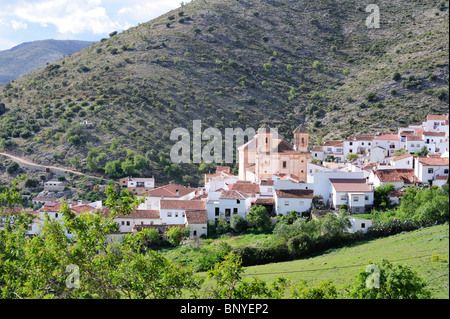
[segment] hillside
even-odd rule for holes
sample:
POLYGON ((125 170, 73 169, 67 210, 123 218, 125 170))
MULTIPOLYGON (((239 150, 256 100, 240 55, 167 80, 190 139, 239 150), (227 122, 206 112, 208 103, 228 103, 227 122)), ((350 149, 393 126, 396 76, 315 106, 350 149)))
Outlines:
POLYGON ((64 56, 72 54, 92 44, 94 42, 70 40, 41 40, 43 41, 38 41, 23 43, 8 50, 0 51, 0 86, 5 84, 46 65, 48 63, 52 63, 64 57, 64 56))
MULTIPOLYGON (((313 142, 319 138, 344 138, 354 133, 395 130, 399 126, 423 120, 427 113, 444 113, 448 108, 448 1, 380 1, 381 29, 368 29, 365 25, 368 1, 332 0, 313 1, 241 0, 197 0, 158 18, 101 41, 2 87, 0 103, 5 103, 5 112, 0 118, 0 147, 9 152, 27 157, 37 162, 67 165, 70 159, 79 156, 81 166, 90 170, 103 167, 108 160, 125 160, 124 150, 130 149, 152 161, 147 173, 162 178, 165 160, 160 161, 160 155, 166 158, 174 142, 169 140, 171 130, 178 127, 192 129, 192 121, 201 119, 204 128, 216 127, 223 131, 227 127, 258 127, 265 121, 278 128, 280 133, 289 139, 300 122, 308 123, 313 142), (93 123, 94 129, 86 130, 75 124, 87 120, 93 123), (97 154, 106 154, 94 167, 88 163, 97 154), (109 149, 113 139, 121 146, 114 152, 109 149), (400 78, 393 80, 393 72, 399 72, 400 78), (94 154, 87 153, 96 147, 94 154)), ((195 185, 201 178, 190 165, 175 168, 170 177, 188 180, 195 185)))
POLYGON ((432 292, 432 299, 441 298, 448 299, 448 269, 449 231, 448 224, 446 224, 404 233, 363 243, 358 243, 352 246, 331 250, 319 256, 295 261, 256 266, 246 268, 245 276, 254 277, 269 282, 280 276, 287 278, 293 281, 305 280, 312 286, 316 285, 323 281, 330 280, 340 289, 351 283, 358 273, 363 270, 370 262, 378 262, 384 259, 397 263, 408 265, 427 281, 432 292))

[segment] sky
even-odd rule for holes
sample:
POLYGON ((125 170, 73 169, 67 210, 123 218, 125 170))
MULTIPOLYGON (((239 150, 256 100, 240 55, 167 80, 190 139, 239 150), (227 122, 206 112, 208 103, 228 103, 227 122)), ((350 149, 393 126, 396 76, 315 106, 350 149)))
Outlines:
POLYGON ((122 31, 153 19, 173 9, 180 7, 181 0, 0 0, 0 51, 9 49, 24 42, 49 39, 99 41, 113 31, 122 31))

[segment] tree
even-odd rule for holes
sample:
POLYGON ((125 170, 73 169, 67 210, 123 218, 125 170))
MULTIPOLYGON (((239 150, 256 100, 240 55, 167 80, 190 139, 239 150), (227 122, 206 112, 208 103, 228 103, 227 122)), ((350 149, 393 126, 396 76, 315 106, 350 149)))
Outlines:
POLYGON ((133 162, 130 161, 132 160, 127 159, 127 160, 121 163, 121 168, 123 172, 126 176, 130 176, 134 174, 135 172, 135 168, 133 162))
POLYGON ((234 214, 231 219, 230 224, 230 226, 233 232, 238 234, 243 232, 244 231, 248 228, 248 225, 244 218, 240 215, 238 214, 234 214))
POLYGON ((270 231, 272 228, 272 224, 268 213, 265 207, 260 205, 255 205, 248 214, 247 219, 248 224, 249 223, 250 227, 259 231, 270 231))
POLYGON ((359 157, 357 154, 352 153, 352 154, 347 155, 346 159, 350 161, 356 160, 360 158, 359 157))
POLYGON ((423 156, 423 157, 427 156, 429 152, 426 146, 422 146, 424 147, 419 151, 416 151, 414 154, 414 156, 423 156))
POLYGON ((145 169, 147 165, 147 161, 145 157, 140 155, 135 155, 134 158, 134 167, 137 171, 141 171, 145 169))
POLYGON ((174 246, 175 246, 179 245, 182 240, 183 240, 184 236, 183 230, 179 227, 175 226, 177 227, 171 227, 167 230, 166 235, 169 242, 174 246))
POLYGON ((359 299, 421 299, 430 298, 431 294, 427 288, 424 280, 414 271, 410 267, 398 264, 393 264, 386 260, 376 263, 372 263, 358 274, 356 280, 349 290, 348 297, 359 299))
POLYGON ((382 208, 384 209, 389 207, 390 206, 390 202, 389 195, 391 192, 395 190, 395 186, 389 183, 387 183, 375 188, 374 193, 374 204, 375 208, 382 208))
POLYGON ((342 213, 342 210, 338 216, 333 215, 335 214, 329 213, 320 221, 322 222, 321 229, 323 234, 327 234, 331 236, 335 236, 336 235, 341 234, 346 231, 350 226, 351 228, 351 224, 348 218, 348 213, 344 211, 342 213))
POLYGON ((10 175, 14 174, 15 173, 19 170, 20 167, 18 163, 14 162, 12 163, 7 167, 6 172, 10 175))
POLYGON ((120 160, 114 160, 116 161, 111 161, 106 164, 105 167, 105 173, 111 177, 115 177, 120 176, 121 168, 121 164, 120 160))

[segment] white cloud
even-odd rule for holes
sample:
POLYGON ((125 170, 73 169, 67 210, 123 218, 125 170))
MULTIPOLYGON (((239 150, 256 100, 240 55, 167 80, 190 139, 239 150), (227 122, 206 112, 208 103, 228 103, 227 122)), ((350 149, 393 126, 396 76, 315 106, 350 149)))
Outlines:
POLYGON ((108 16, 105 8, 101 6, 101 0, 80 0, 76 1, 70 0, 43 0, 43 1, 31 3, 27 2, 22 3, 14 9, 14 16, 31 23, 38 23, 41 25, 54 25, 60 34, 78 34, 86 32, 97 34, 107 33, 120 28, 120 24, 111 20, 108 16))
POLYGON ((19 30, 22 29, 24 30, 28 28, 28 25, 25 23, 20 21, 14 20, 10 20, 12 28, 15 30, 19 30))
POLYGON ((163 14, 180 6, 180 0, 157 0, 149 1, 133 0, 129 0, 127 6, 122 8, 117 11, 117 14, 125 18, 131 18, 138 21, 142 22, 146 22, 163 14))

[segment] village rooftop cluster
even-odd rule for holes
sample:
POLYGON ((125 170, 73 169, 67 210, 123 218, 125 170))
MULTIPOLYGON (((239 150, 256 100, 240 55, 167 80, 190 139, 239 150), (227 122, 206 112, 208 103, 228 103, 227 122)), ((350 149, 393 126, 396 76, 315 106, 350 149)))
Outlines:
MULTIPOLYGON (((340 141, 324 141, 323 146, 309 146, 309 131, 301 124, 295 131, 292 145, 267 124, 260 128, 252 140, 238 148, 239 164, 239 176, 231 174, 229 167, 219 166, 214 173, 205 174, 204 187, 195 188, 171 183, 155 188, 155 179, 127 177, 119 180, 120 189, 127 189, 138 197, 145 197, 145 201, 129 215, 116 218, 119 229, 117 236, 138 232, 146 228, 156 228, 162 236, 171 226, 189 227, 191 238, 207 237, 207 224, 221 219, 229 220, 237 213, 245 219, 254 205, 263 205, 271 216, 287 215, 294 211, 307 216, 319 216, 319 212, 332 212, 337 214, 341 205, 347 204, 352 226, 349 232, 365 231, 373 224, 371 219, 358 218, 358 214, 369 213, 374 205, 374 188, 390 183, 396 188, 389 196, 392 203, 399 203, 406 187, 427 187, 433 185, 440 187, 448 183, 449 171, 449 120, 448 115, 428 115, 426 121, 399 128, 397 134, 385 133, 355 135, 340 141)), ((45 214, 51 218, 62 219, 60 211, 62 204, 46 198, 33 198, 33 204, 43 204, 39 211, 26 211, 36 216, 29 234, 39 234, 39 226, 45 214)), ((101 202, 85 203, 79 201, 68 205, 75 214, 101 211, 107 216, 108 212, 101 202)), ((64 190, 64 182, 48 181, 43 188, 50 191, 64 190)))

